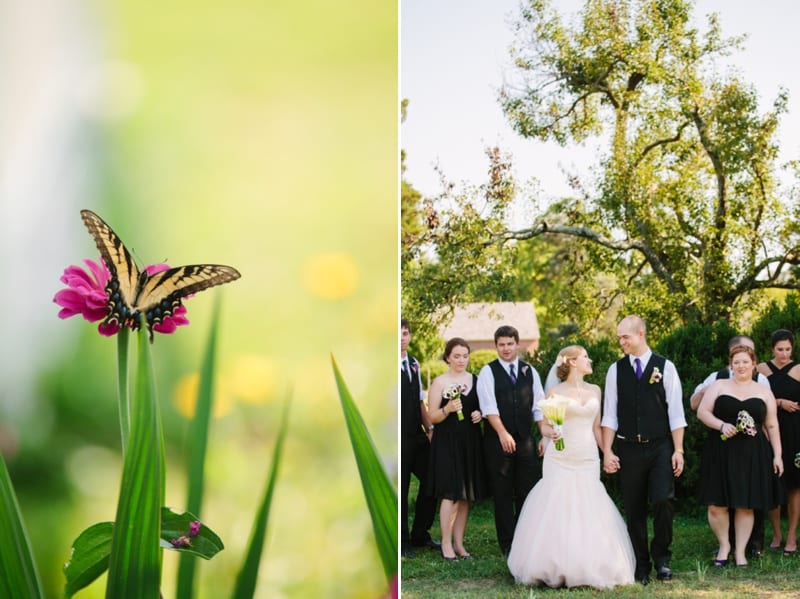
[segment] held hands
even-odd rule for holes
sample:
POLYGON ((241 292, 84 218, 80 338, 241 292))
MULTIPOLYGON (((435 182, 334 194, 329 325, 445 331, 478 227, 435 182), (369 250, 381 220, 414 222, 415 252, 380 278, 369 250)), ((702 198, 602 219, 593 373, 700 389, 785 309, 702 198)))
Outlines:
POLYGON ((470 415, 471 421, 473 424, 477 424, 481 422, 482 416, 480 410, 474 410, 470 415))
POLYGON ((781 398, 777 400, 778 409, 779 408, 788 413, 794 413, 800 410, 800 406, 797 402, 781 398))
POLYGON ((675 477, 679 477, 682 473, 684 468, 684 455, 678 451, 674 451, 672 455, 672 460, 673 473, 675 477))
POLYGON ((604 453, 603 464, 603 468, 605 472, 610 474, 619 471, 620 467, 620 462, 619 457, 615 454, 611 451, 604 453))

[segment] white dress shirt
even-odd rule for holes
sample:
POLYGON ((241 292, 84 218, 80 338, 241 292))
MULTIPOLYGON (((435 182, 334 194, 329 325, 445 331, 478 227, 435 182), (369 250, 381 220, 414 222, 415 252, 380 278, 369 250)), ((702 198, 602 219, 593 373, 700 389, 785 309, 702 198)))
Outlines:
MULTIPOLYGON (((716 371, 708 375, 702 383, 698 384, 693 393, 693 395, 696 394, 710 386, 713 382, 717 380, 717 376, 718 372, 716 371)), ((770 389, 770 384, 768 378, 759 371, 756 382, 759 384, 765 386, 770 389)), ((731 373, 729 378, 733 378, 733 374, 729 367, 729 372, 731 373)))
MULTIPOLYGON (((666 360, 663 375, 663 382, 665 389, 668 415, 670 430, 687 427, 683 406, 681 383, 675 366, 670 360, 666 360)), ((617 362, 610 366, 606 376, 605 387, 605 396, 601 426, 617 431, 618 428, 617 362)), ((641 361, 643 371, 645 370, 653 352, 649 348, 642 356, 638 356, 641 361)), ((635 371, 635 361, 636 356, 627 355, 632 367, 635 371)))
MULTIPOLYGON (((495 383, 493 371, 488 363, 481 368, 478 376, 477 387, 478 397, 481 411, 484 418, 490 415, 499 415, 495 393, 495 383)), ((533 396, 532 412, 534 421, 538 422, 543 419, 543 415, 538 405, 539 401, 544 399, 544 393, 538 372, 531 366, 528 366, 532 372, 533 378, 532 388, 533 396)), ((518 358, 511 362, 507 362, 500 358, 497 358, 506 372, 509 372, 509 367, 513 364, 516 377, 522 376, 519 370, 519 362, 518 358)))

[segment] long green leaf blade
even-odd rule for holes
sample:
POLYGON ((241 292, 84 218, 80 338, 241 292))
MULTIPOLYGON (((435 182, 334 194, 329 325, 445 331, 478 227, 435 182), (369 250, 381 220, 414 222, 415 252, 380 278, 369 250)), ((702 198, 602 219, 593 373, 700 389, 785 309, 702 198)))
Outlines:
MULTIPOLYGON (((200 373, 200 379, 194 417, 189 428, 189 447, 187 510, 195 514, 201 514, 202 510, 204 479, 204 469, 212 410, 217 341, 221 295, 216 293, 209 336, 200 373)), ((176 595, 177 599, 191 599, 194 595, 194 584, 196 561, 193 556, 184 553, 180 560, 178 574, 176 595)))
POLYGON ((10 477, 3 457, 0 452, 0 597, 16 597, 28 599, 38 599, 43 597, 41 583, 10 477))
POLYGON ((254 522, 245 561, 237 577, 236 584, 232 597, 236 599, 252 599, 255 592, 258 571, 267 530, 268 517, 275 486, 286 433, 288 429, 288 417, 290 402, 287 397, 281 419, 281 423, 275 445, 271 467, 265 492, 254 522))
POLYGON ((378 454, 368 430, 349 391, 346 386, 336 363, 332 356, 333 368, 344 414, 372 523, 378 549, 387 579, 391 581, 392 577, 397 574, 397 512, 398 502, 396 492, 380 461, 378 454))
POLYGON ((161 575, 160 520, 164 491, 164 451, 160 417, 157 403, 147 327, 141 326, 138 338, 138 359, 129 443, 124 460, 121 487, 113 533, 106 595, 107 599, 158 599, 161 575))

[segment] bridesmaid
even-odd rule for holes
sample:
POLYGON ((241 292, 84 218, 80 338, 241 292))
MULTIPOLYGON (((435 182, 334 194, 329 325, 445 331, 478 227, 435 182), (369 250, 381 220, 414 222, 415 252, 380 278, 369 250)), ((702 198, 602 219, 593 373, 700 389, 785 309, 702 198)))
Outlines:
POLYGON ((440 499, 441 552, 444 560, 468 559, 472 557, 463 545, 470 503, 487 497, 482 445, 481 425, 482 415, 479 408, 476 386, 477 377, 466 370, 469 361, 470 347, 464 339, 454 338, 447 342, 442 359, 449 365, 448 371, 434 379, 429 390, 428 398, 430 419, 434 426, 429 473, 429 493, 440 499))
POLYGON ((731 549, 729 537, 729 511, 734 510, 735 545, 734 552, 736 566, 747 566, 746 545, 752 531, 755 509, 769 510, 780 503, 781 489, 777 477, 783 474, 782 452, 777 420, 775 399, 771 391, 753 380, 753 373, 756 366, 755 354, 750 346, 738 345, 730 350, 730 364, 734 378, 716 380, 706 391, 697 412, 699 420, 710 429, 701 460, 698 499, 701 504, 708 506, 708 521, 720 545, 713 566, 721 567, 727 565, 731 549), (750 417, 750 423, 743 422, 745 415, 750 417))
MULTIPOLYGON (((800 518, 800 469, 795 464, 796 457, 800 449, 800 364, 792 359, 794 336, 789 330, 779 329, 772 334, 771 343, 773 358, 758 365, 758 371, 767 376, 777 403, 780 435, 784 458, 785 472, 782 478, 786 492, 788 519, 788 529, 783 554, 786 558, 797 553, 797 529, 800 518)), ((779 551, 782 539, 780 524, 781 507, 779 506, 769 512, 769 517, 773 530, 773 538, 770 544, 770 550, 779 551)))

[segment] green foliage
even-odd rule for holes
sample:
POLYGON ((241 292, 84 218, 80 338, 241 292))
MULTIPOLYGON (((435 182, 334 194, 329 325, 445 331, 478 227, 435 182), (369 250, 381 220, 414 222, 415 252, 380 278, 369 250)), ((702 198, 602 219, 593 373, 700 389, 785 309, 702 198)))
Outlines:
POLYGON ((747 313, 762 302, 769 289, 799 289, 792 271, 800 262, 800 228, 792 215, 798 213, 797 193, 778 189, 776 129, 787 105, 782 91, 766 110, 760 109, 754 86, 719 69, 719 60, 741 45, 741 39, 724 37, 714 16, 703 30, 692 25, 692 5, 684 0, 586 1, 576 20, 566 25, 550 1, 536 0, 522 7, 516 27, 517 41, 513 47, 514 69, 499 99, 513 127, 524 136, 571 145, 593 138, 609 143, 589 176, 569 178, 576 196, 552 200, 519 188, 511 174, 510 159, 496 149, 490 150, 487 183, 459 190, 446 185, 441 197, 426 200, 427 231, 416 238, 403 258, 403 313, 416 321, 423 336, 434 336, 437 323, 459 302, 535 298, 546 333, 573 322, 586 338, 612 334, 621 312, 641 314, 655 337, 662 337, 684 322, 712 323, 747 313), (524 228, 511 230, 508 217, 514 201, 531 217, 524 228))
POLYGON ((750 335, 755 342, 757 353, 764 361, 772 359, 771 346, 771 334, 778 329, 787 329, 794 333, 797 346, 800 330, 800 293, 791 293, 786 296, 785 301, 781 302, 776 300, 772 301, 753 325, 750 335))
POLYGON ((267 526, 271 503, 277 479, 278 468, 280 464, 286 435, 288 428, 289 402, 287 398, 283 412, 277 438, 275 444, 272 461, 265 490, 251 530, 247 554, 237 577, 235 587, 231 597, 235 599, 250 599, 254 598, 258 575, 259 567, 267 531, 267 526))
POLYGON ((161 508, 164 500, 165 474, 163 441, 160 415, 156 397, 147 327, 142 326, 138 336, 137 365, 129 444, 124 459, 122 479, 112 539, 107 588, 107 597, 117 599, 129 597, 157 599, 160 595, 162 553, 159 547, 161 508))
POLYGON ((25 530, 16 496, 2 453, 0 451, 0 597, 17 597, 29 599, 38 599, 43 597, 42 588, 29 540, 25 530))
MULTIPOLYGON (((216 354, 221 296, 217 293, 214 304, 209 335, 201 368, 195 411, 190 427, 188 437, 191 441, 188 448, 187 481, 188 486, 187 497, 187 509, 192 513, 201 514, 203 501, 205 462, 213 400, 214 377, 216 370, 216 354)), ((176 595, 178 599, 190 599, 194 594, 194 575, 197 562, 192 555, 183 554, 179 563, 176 595)))
POLYGON ((384 469, 369 432, 345 383, 335 361, 332 356, 332 365, 345 419, 367 504, 371 516, 376 543, 387 579, 391 584, 391 579, 397 575, 398 549, 398 536, 397 525, 398 503, 397 495, 384 469))

